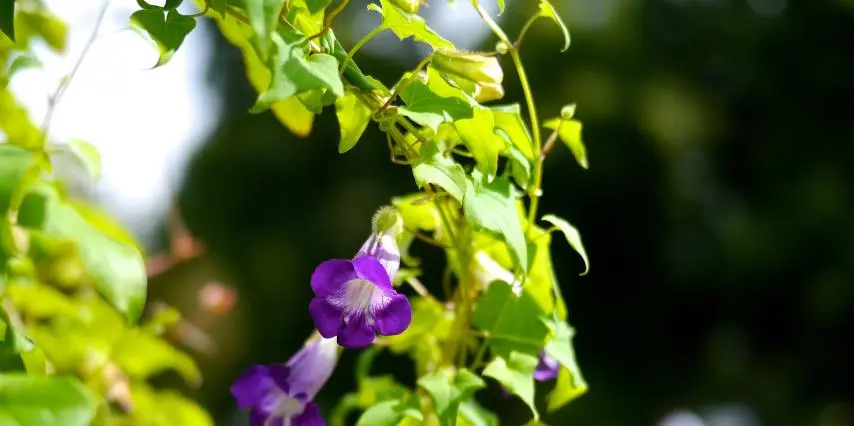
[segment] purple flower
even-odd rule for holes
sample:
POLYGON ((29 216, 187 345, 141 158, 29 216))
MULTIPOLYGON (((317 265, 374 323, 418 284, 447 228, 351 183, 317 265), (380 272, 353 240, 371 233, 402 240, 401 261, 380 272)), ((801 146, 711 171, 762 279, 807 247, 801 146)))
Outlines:
POLYGON ((256 365, 250 368, 237 379, 231 387, 231 392, 241 409, 250 408, 250 426, 324 426, 326 421, 321 417, 318 406, 311 401, 332 374, 338 359, 338 347, 332 339, 319 339, 311 342, 293 356, 286 364, 256 365))
POLYGON ((557 376, 560 366, 559 362, 541 350, 539 354, 539 362, 533 374, 535 380, 543 382, 553 379, 557 376))
POLYGON ((394 335, 402 333, 411 323, 412 310, 408 299, 394 290, 391 281, 399 269, 400 253, 393 232, 374 232, 361 248, 353 260, 334 259, 323 262, 316 269, 311 278, 311 285, 315 295, 309 306, 310 313, 320 334, 327 338, 336 337, 339 345, 350 348, 360 348, 371 344, 377 335, 394 335))

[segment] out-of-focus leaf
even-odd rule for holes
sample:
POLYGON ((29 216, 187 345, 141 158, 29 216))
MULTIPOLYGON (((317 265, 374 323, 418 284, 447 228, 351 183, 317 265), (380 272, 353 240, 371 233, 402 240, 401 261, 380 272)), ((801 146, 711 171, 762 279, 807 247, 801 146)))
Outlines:
POLYGON ((491 284, 484 295, 477 301, 473 316, 473 324, 489 334, 488 342, 495 355, 509 358, 510 354, 514 351, 534 356, 544 347, 549 330, 543 320, 544 313, 534 300, 525 292, 517 296, 512 290, 510 285, 499 280, 491 284))
POLYGON ((485 182, 480 174, 475 172, 470 180, 463 203, 465 217, 475 229, 483 229, 507 244, 515 261, 522 271, 527 272, 528 268, 528 258, 527 247, 519 216, 511 191, 511 183, 505 178, 497 178, 491 182, 485 182))
POLYGON ((547 18, 555 22, 560 28, 563 34, 564 40, 564 45, 560 52, 566 51, 570 45, 570 34, 565 24, 552 4, 547 0, 540 0, 539 7, 539 12, 540 16, 547 18))
POLYGON ((210 4, 211 9, 219 13, 221 17, 225 17, 226 12, 228 4, 228 0, 212 0, 210 4))
POLYGON ((79 254, 96 289, 112 304, 125 315, 127 320, 132 323, 137 321, 142 311, 146 296, 147 277, 144 259, 141 252, 134 246, 120 242, 102 233, 95 227, 73 206, 61 199, 55 188, 45 185, 41 185, 32 193, 44 197, 46 202, 45 219, 42 229, 46 234, 69 239, 77 244, 79 254))
POLYGON ((429 394, 440 422, 444 426, 451 426, 455 425, 460 404, 471 397, 477 390, 485 387, 484 381, 478 376, 466 369, 460 369, 454 374, 446 370, 440 370, 420 377, 417 382, 419 387, 423 388, 429 394))
POLYGON ((582 258, 585 264, 585 270, 579 275, 586 275, 589 271, 589 260, 585 249, 582 243, 580 234, 577 229, 565 220, 554 215, 545 215, 542 219, 557 227, 563 234, 569 243, 582 258))
POLYGON ((345 153, 355 146, 370 122, 372 113, 370 108, 361 101, 356 94, 351 91, 347 91, 344 96, 337 98, 335 102, 337 116, 340 130, 340 138, 338 152, 345 153))
POLYGON ((186 37, 197 26, 194 17, 182 15, 175 9, 166 11, 158 9, 144 9, 134 12, 131 16, 132 25, 147 32, 158 48, 159 54, 158 60, 154 67, 158 67, 167 63, 181 45, 186 37))
POLYGON ((68 147, 73 154, 77 157, 89 173, 94 179, 98 179, 101 174, 101 157, 99 152, 93 144, 82 140, 76 139, 68 142, 68 147))
POLYGON ((12 40, 15 40, 14 22, 15 10, 15 0, 3 0, 0 4, 0 31, 12 40))
POLYGON ((459 201, 462 201, 464 196, 467 192, 468 182, 465 172, 460 165, 451 159, 442 155, 435 143, 429 142, 421 149, 421 158, 412 165, 413 174, 416 182, 421 189, 429 184, 433 184, 438 185, 459 201))
POLYGON ((534 398, 535 391, 533 374, 538 362, 537 357, 530 355, 512 351, 507 359, 499 356, 494 358, 483 370, 483 375, 487 377, 491 377, 497 380, 506 389, 510 392, 520 397, 531 410, 535 419, 539 419, 539 414, 536 408, 534 398))
POLYGON ((194 401, 185 397, 174 391, 157 391, 141 382, 132 384, 131 392, 134 410, 129 415, 113 415, 107 425, 110 426, 214 426, 214 422, 210 415, 194 401))
POLYGON ((427 26, 425 20, 416 14, 409 13, 398 7, 388 0, 381 0, 379 6, 373 3, 369 4, 368 9, 373 10, 381 14, 383 18, 382 25, 392 30, 401 40, 411 37, 416 41, 427 43, 435 50, 443 48, 453 50, 454 46, 451 42, 443 38, 427 26))
POLYGON ((201 381, 201 375, 194 361, 186 354, 178 350, 162 339, 137 329, 128 331, 120 341, 116 343, 111 358, 125 373, 134 378, 144 380, 155 374, 170 370, 175 370, 189 383, 195 386, 199 385, 201 381))
POLYGON ((390 350, 395 353, 408 353, 416 360, 416 368, 419 373, 426 373, 437 363, 441 361, 442 354, 440 344, 449 337, 453 320, 453 312, 446 309, 439 303, 433 299, 425 298, 416 298, 412 300, 413 312, 413 318, 410 327, 399 335, 387 337, 390 350))
POLYGON ((477 403, 474 399, 470 399, 460 404, 457 422, 457 426, 499 426, 499 420, 497 416, 477 403))
MULTIPOLYGON (((44 142, 39 128, 31 120, 28 111, 16 100, 11 91, 0 86, 0 131, 4 132, 10 145, 35 150, 40 149, 44 142)), ((15 147, 4 148, 11 149, 15 147)))
POLYGON ((41 377, 15 373, 13 374, 0 374, 0 424, 5 425, 72 426, 88 426, 94 417, 96 404, 96 400, 85 387, 76 378, 64 377, 41 377))
POLYGON ((423 420, 423 415, 420 410, 420 406, 416 397, 408 396, 400 399, 383 401, 373 405, 364 412, 357 421, 356 426, 397 426, 405 418, 411 418, 419 421, 423 420))

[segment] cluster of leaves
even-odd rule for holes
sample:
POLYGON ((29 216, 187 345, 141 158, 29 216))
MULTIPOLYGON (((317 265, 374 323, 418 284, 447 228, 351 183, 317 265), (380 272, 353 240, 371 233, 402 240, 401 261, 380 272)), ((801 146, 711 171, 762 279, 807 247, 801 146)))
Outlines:
POLYGON ((213 425, 211 417, 192 401, 173 390, 153 388, 148 379, 173 370, 190 385, 199 385, 201 376, 192 358, 162 338, 165 329, 180 319, 177 312, 167 309, 155 311, 140 325, 146 298, 147 275, 144 251, 128 232, 103 212, 69 196, 62 183, 54 177, 52 164, 60 155, 76 158, 93 179, 100 175, 100 156, 93 145, 77 140, 55 145, 46 134, 49 122, 37 127, 9 89, 9 82, 21 68, 40 66, 30 47, 36 42, 43 42, 56 53, 64 52, 67 29, 62 21, 48 12, 39 2, 20 2, 14 11, 14 2, 3 0, 0 9, 0 199, 0 397, 0 424, 75 426, 93 425, 213 425))

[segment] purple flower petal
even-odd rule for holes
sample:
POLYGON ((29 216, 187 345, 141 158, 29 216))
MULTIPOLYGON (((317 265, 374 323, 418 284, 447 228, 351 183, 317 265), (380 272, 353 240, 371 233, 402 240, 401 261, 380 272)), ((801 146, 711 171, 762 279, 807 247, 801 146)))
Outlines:
POLYGON ((290 386, 288 382, 288 379, 291 374, 291 370, 288 366, 281 364, 274 364, 268 366, 269 373, 271 377, 279 388, 286 394, 288 394, 290 386))
POLYGON ((276 384, 270 375, 270 371, 266 366, 260 365, 255 365, 247 370, 240 376, 235 381, 230 390, 237 401, 239 408, 243 409, 260 404, 267 394, 275 390, 276 384))
POLYGON ((322 386, 326 383, 336 367, 338 356, 338 346, 334 339, 319 339, 307 345, 289 360, 290 372, 288 379, 290 386, 290 395, 302 402, 313 399, 322 386))
POLYGON ((350 318, 349 322, 342 325, 338 332, 338 336, 337 340, 338 344, 344 347, 357 349, 370 345, 374 340, 376 336, 375 330, 367 324, 365 316, 355 316, 350 318))
POLYGON ((355 257, 368 256, 374 257, 385 269, 389 277, 393 279, 399 269, 400 263, 400 250, 394 237, 389 234, 378 235, 373 233, 365 242, 357 253, 355 257))
POLYGON ((390 278, 385 269, 375 258, 368 256, 363 256, 357 258, 352 261, 353 266, 354 266, 359 278, 372 282, 374 284, 386 294, 393 294, 394 290, 391 284, 390 278))
POLYGON ((250 426, 266 426, 269 414, 268 412, 260 411, 262 410, 253 409, 250 413, 250 426))
POLYGON ((412 308, 407 298, 404 295, 398 294, 393 296, 391 302, 373 314, 376 324, 376 328, 379 333, 386 336, 399 334, 406 330, 410 324, 412 319, 412 308))
POLYGON ((332 305, 324 298, 316 297, 310 302, 309 309, 310 314, 320 335, 326 338, 331 338, 336 336, 342 324, 342 319, 343 311, 339 308, 332 305))
POLYGON ((550 356, 546 354, 544 350, 541 350, 539 354, 539 362, 533 374, 535 380, 540 381, 549 381, 557 376, 560 366, 559 362, 550 356))
POLYGON ((317 297, 325 297, 339 290, 344 283, 350 280, 357 278, 356 271, 351 261, 342 259, 331 259, 322 263, 316 268, 311 277, 311 287, 317 297))
POLYGON ((292 419, 292 426, 325 426, 325 421, 321 415, 319 408, 315 403, 310 402, 305 405, 304 411, 300 415, 296 416, 292 419))

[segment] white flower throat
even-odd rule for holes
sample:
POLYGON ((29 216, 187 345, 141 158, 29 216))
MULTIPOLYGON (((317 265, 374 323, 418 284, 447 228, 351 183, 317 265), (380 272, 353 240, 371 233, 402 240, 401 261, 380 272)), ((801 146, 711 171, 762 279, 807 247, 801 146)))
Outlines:
POLYGON ((333 305, 344 311, 344 320, 348 322, 351 316, 366 315, 368 320, 372 320, 372 314, 383 307, 391 300, 391 296, 386 296, 375 284, 370 281, 362 279, 356 279, 345 282, 341 289, 329 298, 329 302, 333 305))

